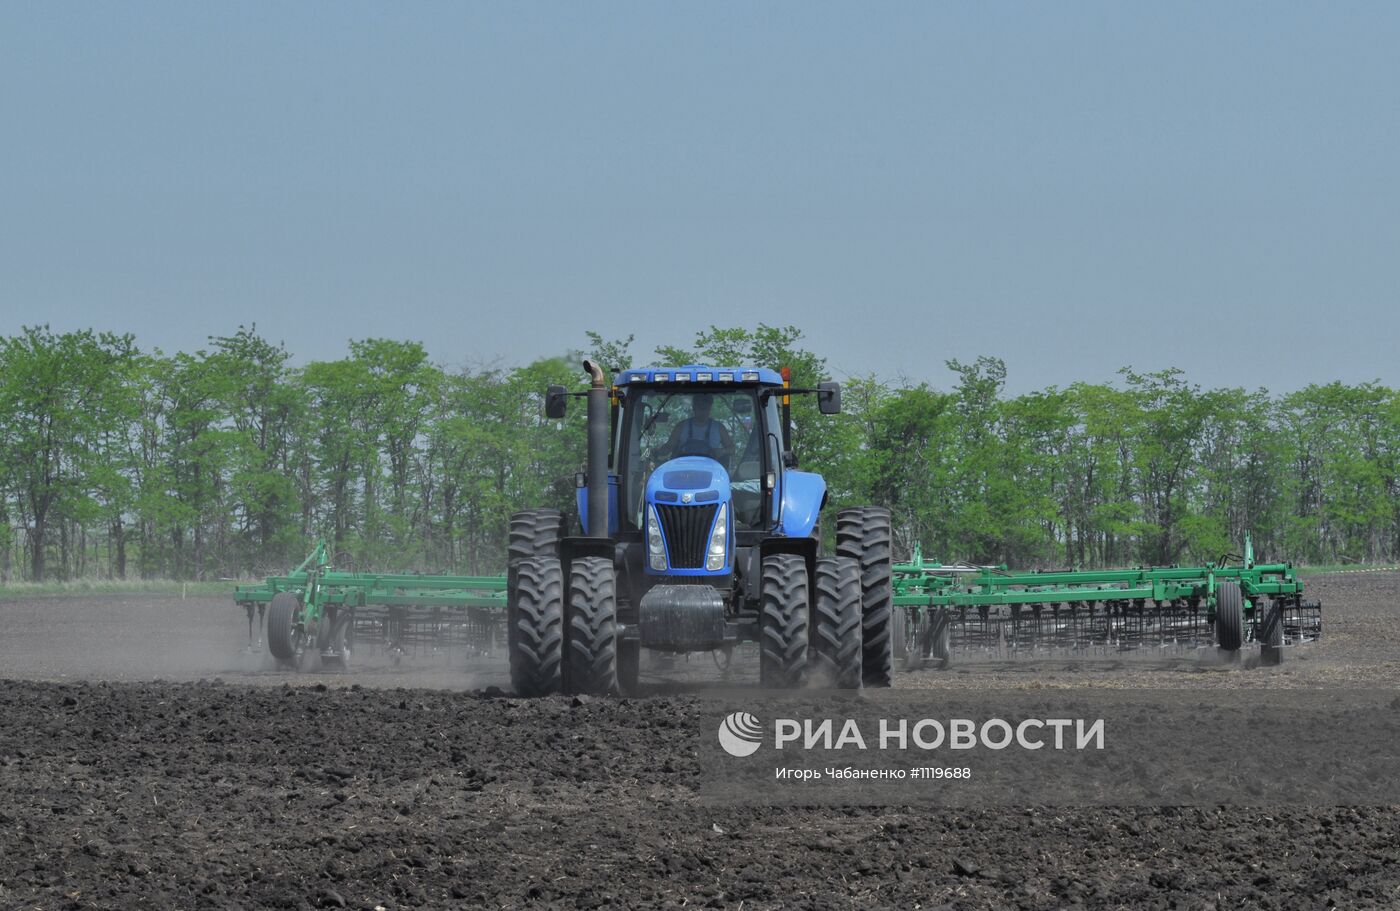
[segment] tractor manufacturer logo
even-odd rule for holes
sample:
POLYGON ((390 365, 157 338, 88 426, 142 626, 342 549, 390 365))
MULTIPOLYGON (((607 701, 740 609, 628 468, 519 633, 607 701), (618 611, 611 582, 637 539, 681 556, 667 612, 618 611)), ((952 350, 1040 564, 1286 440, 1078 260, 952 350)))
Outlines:
POLYGON ((718 738, 721 746, 729 754, 736 757, 747 757, 758 751, 761 741, 761 725, 756 717, 746 712, 736 712, 727 716, 721 723, 718 730, 718 738))

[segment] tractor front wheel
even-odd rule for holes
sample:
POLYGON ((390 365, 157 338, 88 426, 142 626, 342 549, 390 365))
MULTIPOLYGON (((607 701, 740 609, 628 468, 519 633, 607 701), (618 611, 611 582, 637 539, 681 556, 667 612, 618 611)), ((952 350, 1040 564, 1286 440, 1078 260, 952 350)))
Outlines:
POLYGON ((802 557, 789 554, 775 554, 762 560, 760 619, 760 679, 763 686, 775 688, 794 688, 804 685, 807 676, 809 639, 808 632, 808 576, 805 562, 802 557))
POLYGON ((511 566, 508 578, 508 605, 507 610, 509 658, 512 686, 516 694, 527 697, 538 697, 558 693, 561 688, 564 631, 563 612, 562 571, 557 557, 524 558, 511 566))
POLYGON ((615 693, 618 688, 618 642, 616 615, 616 591, 615 570, 611 560, 599 557, 585 557, 572 561, 570 570, 567 645, 564 670, 564 687, 566 692, 599 695, 615 693))

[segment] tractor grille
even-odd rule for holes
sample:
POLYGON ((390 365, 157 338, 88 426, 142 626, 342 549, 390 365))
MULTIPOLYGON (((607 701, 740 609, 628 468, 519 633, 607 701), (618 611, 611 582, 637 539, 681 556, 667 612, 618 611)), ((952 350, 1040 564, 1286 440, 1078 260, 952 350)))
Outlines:
POLYGON ((660 519, 662 532, 667 545, 671 567, 678 569, 698 569, 704 566, 709 534, 718 506, 714 504, 686 506, 657 503, 655 507, 660 519))

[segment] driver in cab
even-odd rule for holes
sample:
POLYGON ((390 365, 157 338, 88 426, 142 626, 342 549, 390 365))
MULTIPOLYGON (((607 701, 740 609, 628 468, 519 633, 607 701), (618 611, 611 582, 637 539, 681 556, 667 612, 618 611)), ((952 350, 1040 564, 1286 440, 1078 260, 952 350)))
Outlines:
POLYGON ((692 416, 677 424, 663 449, 669 459, 686 456, 706 456, 727 465, 734 452, 733 438, 719 420, 712 418, 713 395, 703 393, 694 395, 691 400, 692 416))

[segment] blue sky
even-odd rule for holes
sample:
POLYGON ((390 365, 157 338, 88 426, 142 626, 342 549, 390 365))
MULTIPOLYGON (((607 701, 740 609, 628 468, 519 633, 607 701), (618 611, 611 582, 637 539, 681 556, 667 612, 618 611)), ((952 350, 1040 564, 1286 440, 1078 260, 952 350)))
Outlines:
POLYGON ((993 353, 1007 361, 1014 390, 1112 378, 1119 366, 1184 368, 1196 383, 1289 389, 1334 379, 1400 384, 1400 5, 1134 4, 503 3, 483 4, 0 4, 0 334, 34 323, 133 331, 144 345, 187 350, 250 321, 305 360, 341 356, 350 337, 418 338, 444 364, 514 363, 582 344, 584 329, 637 337, 636 351, 687 340, 706 325, 798 324, 835 371, 947 383, 943 360, 993 353))

